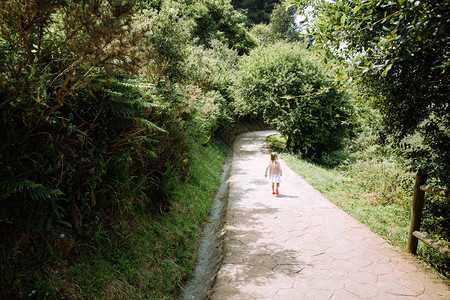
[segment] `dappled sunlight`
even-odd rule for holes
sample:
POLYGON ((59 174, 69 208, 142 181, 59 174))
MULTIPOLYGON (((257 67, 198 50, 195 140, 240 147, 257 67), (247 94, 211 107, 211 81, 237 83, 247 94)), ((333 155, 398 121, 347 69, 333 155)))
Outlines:
POLYGON ((268 131, 260 131, 242 135, 236 139, 234 148, 240 150, 234 153, 229 182, 230 186, 224 232, 224 257, 219 270, 211 299, 216 300, 231 299, 316 299, 320 294, 320 299, 348 299, 349 295, 358 299, 369 297, 376 299, 384 299, 393 295, 407 295, 411 297, 425 296, 431 299, 441 299, 440 295, 450 296, 450 291, 444 282, 438 280, 436 276, 427 272, 415 261, 411 261, 361 223, 337 207, 281 162, 283 172, 280 195, 272 195, 270 185, 263 175, 269 159, 268 153, 259 150, 265 142, 268 131))

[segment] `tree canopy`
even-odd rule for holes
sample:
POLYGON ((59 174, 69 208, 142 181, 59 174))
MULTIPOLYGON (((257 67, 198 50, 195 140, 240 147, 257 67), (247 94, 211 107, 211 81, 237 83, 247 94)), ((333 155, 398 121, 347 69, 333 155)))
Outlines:
POLYGON ((231 2, 235 9, 239 9, 244 11, 247 16, 252 23, 255 24, 265 23, 265 24, 269 23, 270 15, 276 4, 281 3, 281 0, 232 0, 231 2))
POLYGON ((3 112, 9 108, 32 110, 48 109, 47 115, 57 110, 74 91, 87 85, 92 79, 100 74, 109 74, 120 71, 125 73, 138 65, 140 56, 136 51, 136 28, 132 24, 135 11, 133 4, 127 1, 113 5, 107 2, 100 6, 98 1, 85 1, 81 2, 56 0, 43 2, 38 0, 26 1, 13 0, 0 3, 0 14, 2 18, 0 25, 0 90, 3 112))
POLYGON ((194 37, 198 38, 198 43, 211 48, 211 41, 216 39, 226 44, 231 48, 236 50, 240 54, 246 54, 257 45, 249 35, 244 25, 246 19, 244 15, 235 10, 229 1, 217 1, 210 0, 192 4, 188 8, 188 16, 192 19, 194 24, 192 31, 194 37))
POLYGON ((446 150, 450 144, 450 133, 448 129, 450 125, 449 86, 450 41, 448 35, 450 28, 450 1, 409 1, 405 0, 393 1, 297 1, 286 1, 303 8, 311 3, 315 8, 315 23, 310 29, 310 37, 314 40, 317 47, 326 51, 326 55, 336 58, 353 66, 355 71, 348 78, 357 78, 366 92, 374 96, 374 104, 383 114, 385 127, 392 138, 397 141, 411 134, 420 134, 423 142, 412 146, 417 149, 411 153, 418 163, 429 166, 430 171, 450 186, 450 169, 448 164, 450 152, 446 150))

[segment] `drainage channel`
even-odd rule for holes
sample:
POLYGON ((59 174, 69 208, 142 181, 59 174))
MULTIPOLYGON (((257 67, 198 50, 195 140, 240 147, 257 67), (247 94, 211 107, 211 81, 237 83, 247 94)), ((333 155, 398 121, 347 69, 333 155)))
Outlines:
POLYGON ((191 278, 183 288, 181 300, 196 300, 207 299, 209 293, 211 289, 218 271, 219 265, 222 258, 222 250, 223 236, 222 231, 224 219, 228 198, 228 180, 230 173, 232 158, 232 153, 230 153, 227 158, 225 163, 222 169, 221 184, 216 194, 213 204, 212 210, 209 216, 207 225, 205 226, 204 233, 200 241, 197 263, 191 278))

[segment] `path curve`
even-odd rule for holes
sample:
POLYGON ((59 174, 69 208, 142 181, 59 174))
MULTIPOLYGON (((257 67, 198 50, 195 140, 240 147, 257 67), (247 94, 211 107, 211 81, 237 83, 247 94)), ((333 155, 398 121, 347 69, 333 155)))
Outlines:
POLYGON ((338 208, 291 170, 282 161, 283 175, 279 196, 273 196, 268 182, 264 177, 264 172, 269 160, 270 149, 264 139, 277 131, 259 131, 244 134, 237 137, 233 147, 233 159, 229 184, 229 196, 225 229, 225 256, 217 276, 210 299, 216 300, 269 299, 295 300, 308 299, 318 300, 327 299, 450 299, 450 289, 447 282, 422 267, 413 257, 397 250, 371 231, 364 225, 338 208))

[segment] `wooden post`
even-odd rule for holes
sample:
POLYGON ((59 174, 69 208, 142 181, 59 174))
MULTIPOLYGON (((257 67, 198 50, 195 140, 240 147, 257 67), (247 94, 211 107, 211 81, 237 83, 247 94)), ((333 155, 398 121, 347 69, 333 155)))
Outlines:
POLYGON ((406 251, 409 253, 416 254, 418 242, 418 239, 413 234, 414 231, 419 231, 422 216, 422 212, 424 204, 424 198, 425 192, 420 189, 420 186, 424 184, 426 180, 425 176, 420 169, 419 170, 416 176, 414 191, 413 201, 412 205, 410 222, 408 238, 407 247, 406 251))

